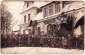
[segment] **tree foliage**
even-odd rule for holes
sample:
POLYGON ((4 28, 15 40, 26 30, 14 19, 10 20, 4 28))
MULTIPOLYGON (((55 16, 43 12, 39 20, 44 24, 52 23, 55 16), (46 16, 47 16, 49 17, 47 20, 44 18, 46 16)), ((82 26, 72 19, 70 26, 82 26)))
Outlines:
POLYGON ((8 34, 10 29, 11 21, 12 15, 7 9, 7 8, 3 2, 1 4, 1 30, 2 34, 8 34))

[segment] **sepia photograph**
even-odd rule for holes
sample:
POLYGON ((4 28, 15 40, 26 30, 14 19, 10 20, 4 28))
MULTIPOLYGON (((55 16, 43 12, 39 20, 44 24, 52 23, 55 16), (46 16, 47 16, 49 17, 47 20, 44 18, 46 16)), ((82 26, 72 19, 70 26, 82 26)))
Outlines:
POLYGON ((1 20, 1 54, 83 54, 84 52, 84 43, 85 45, 84 38, 84 25, 85 9, 85 5, 84 1, 2 1, 1 4, 0 12, 1 20))

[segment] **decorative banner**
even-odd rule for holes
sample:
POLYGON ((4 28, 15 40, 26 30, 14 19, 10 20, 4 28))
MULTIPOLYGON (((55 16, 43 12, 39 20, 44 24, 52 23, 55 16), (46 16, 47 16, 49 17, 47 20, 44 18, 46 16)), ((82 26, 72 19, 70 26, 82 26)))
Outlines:
POLYGON ((49 19, 44 21, 44 25, 45 24, 55 23, 55 18, 51 19, 49 19))
POLYGON ((58 17, 56 17, 60 22, 60 24, 65 23, 66 23, 67 19, 66 17, 62 16, 58 17))

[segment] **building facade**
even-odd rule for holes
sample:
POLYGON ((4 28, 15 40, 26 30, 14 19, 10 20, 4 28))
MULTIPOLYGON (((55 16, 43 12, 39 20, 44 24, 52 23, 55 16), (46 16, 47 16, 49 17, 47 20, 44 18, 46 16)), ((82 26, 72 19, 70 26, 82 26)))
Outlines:
POLYGON ((61 30, 65 28, 68 32, 67 33, 73 34, 78 36, 79 35, 84 34, 84 22, 81 23, 83 24, 77 24, 78 22, 80 23, 81 18, 83 19, 85 19, 81 17, 84 17, 84 2, 80 1, 73 1, 75 2, 71 1, 59 1, 45 2, 45 5, 44 5, 40 7, 34 6, 36 2, 31 1, 29 2, 26 1, 24 4, 23 8, 23 12, 21 14, 23 18, 22 20, 22 24, 19 25, 20 29, 20 34, 24 34, 35 35, 39 35, 37 36, 45 34, 46 35, 51 35, 49 34, 54 35, 55 33, 59 33, 57 32, 61 31, 62 34, 64 32, 62 31, 61 30), (75 32, 78 31, 78 29, 80 33, 75 32))

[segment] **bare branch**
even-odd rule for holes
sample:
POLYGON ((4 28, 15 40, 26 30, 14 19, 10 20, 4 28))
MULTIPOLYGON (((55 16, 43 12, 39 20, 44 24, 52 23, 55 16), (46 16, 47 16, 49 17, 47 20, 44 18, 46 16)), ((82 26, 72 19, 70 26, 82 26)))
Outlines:
MULTIPOLYGON (((8 31, 10 28, 12 15, 7 9, 7 6, 6 8, 5 3, 4 5, 2 1, 1 6, 1 31, 4 31, 2 30, 6 31, 6 33, 7 35, 9 31, 8 31)), ((3 34, 4 34, 4 33, 3 32, 3 34)))

